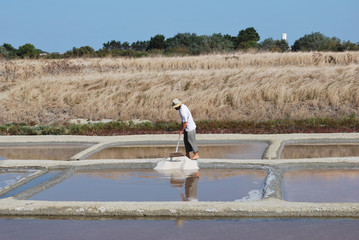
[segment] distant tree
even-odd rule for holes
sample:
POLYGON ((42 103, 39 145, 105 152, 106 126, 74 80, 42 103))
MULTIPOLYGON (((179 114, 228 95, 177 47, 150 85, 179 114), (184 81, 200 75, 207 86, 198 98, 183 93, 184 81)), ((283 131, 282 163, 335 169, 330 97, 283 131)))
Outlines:
POLYGON ((129 42, 125 41, 121 46, 121 49, 125 50, 130 49, 130 45, 129 42))
POLYGON ((59 59, 63 57, 60 53, 56 52, 54 52, 49 54, 45 57, 48 59, 59 59))
POLYGON ((193 55, 198 55, 202 53, 208 53, 212 52, 212 47, 216 44, 215 41, 217 40, 213 39, 214 40, 212 43, 212 40, 210 36, 203 35, 199 36, 196 35, 193 40, 192 44, 190 44, 189 49, 189 53, 193 55))
POLYGON ((235 44, 235 47, 238 48, 244 48, 257 47, 257 43, 260 39, 260 37, 256 30, 252 27, 250 27, 243 30, 241 30, 238 34, 235 44))
POLYGON ((292 51, 343 51, 343 47, 341 43, 341 40, 335 37, 330 38, 319 32, 314 32, 316 33, 307 34, 295 41, 292 47, 292 51))
POLYGON ((158 34, 153 37, 152 36, 148 44, 147 50, 156 49, 165 49, 165 37, 163 35, 159 34, 158 34))
POLYGON ((145 51, 148 47, 148 43, 150 42, 146 41, 135 41, 137 42, 133 42, 131 45, 131 48, 136 51, 145 51))
POLYGON ((344 41, 342 44, 343 51, 358 51, 359 49, 359 43, 357 44, 353 43, 349 41, 344 41))
POLYGON ((244 29, 246 30, 241 30, 238 35, 238 39, 241 43, 242 42, 256 41, 256 42, 260 40, 260 37, 256 30, 252 27, 248 28, 244 29))
POLYGON ((17 49, 12 46, 11 44, 5 43, 4 42, 3 46, 0 46, 0 53, 3 57, 7 59, 11 59, 16 57, 17 49))
POLYGON ((283 40, 276 40, 276 46, 282 51, 280 52, 285 52, 290 50, 290 49, 289 45, 287 41, 282 39, 283 40))
POLYGON ((260 43, 260 48, 263 50, 271 51, 272 48, 275 47, 275 40, 274 42, 273 38, 268 38, 264 40, 260 43))
POLYGON ((82 57, 84 56, 88 56, 88 57, 92 56, 95 52, 93 48, 89 46, 82 46, 84 47, 80 47, 78 50, 78 56, 82 57))
POLYGON ((174 36, 174 37, 166 39, 166 48, 171 48, 179 46, 188 47, 194 42, 197 37, 198 36, 194 33, 179 33, 174 36))
POLYGON ((4 42, 3 47, 4 47, 6 51, 14 53, 18 52, 16 51, 18 50, 11 45, 12 44, 5 43, 4 42))
POLYGON ((119 49, 117 50, 112 50, 109 52, 110 56, 115 57, 134 57, 134 58, 146 56, 147 54, 146 52, 142 51, 136 51, 131 49, 121 50, 123 49, 119 49))
POLYGON ((173 54, 182 54, 180 55, 187 54, 196 55, 204 53, 218 52, 229 51, 233 50, 234 46, 232 41, 229 35, 224 36, 220 33, 211 35, 212 36, 203 35, 199 36, 194 33, 177 33, 174 37, 166 39, 166 53, 173 54))
POLYGON ((179 33, 174 36, 174 37, 166 39, 166 51, 168 52, 175 53, 179 52, 181 54, 185 54, 189 53, 194 55, 200 53, 200 51, 198 47, 199 43, 202 40, 194 33, 179 33))
POLYGON ((289 50, 289 46, 286 40, 273 40, 272 38, 268 38, 264 40, 259 44, 259 48, 263 50, 275 52, 284 52, 289 50))
POLYGON ((121 49, 122 45, 120 41, 111 40, 113 41, 108 41, 108 42, 103 44, 103 49, 110 50, 117 49, 121 49))
POLYGON ((2 46, 0 46, 0 59, 7 57, 5 55, 5 53, 6 51, 4 47, 2 46))
POLYGON ((124 50, 131 49, 137 51, 145 51, 148 47, 148 41, 138 41, 134 42, 130 45, 127 41, 123 43, 120 42, 122 41, 118 41, 112 40, 113 41, 108 41, 108 42, 103 44, 103 49, 106 50, 124 50))
POLYGON ((28 43, 27 44, 20 46, 17 52, 17 55, 21 58, 38 58, 39 56, 39 52, 32 44, 28 43))
POLYGON ((237 44, 237 49, 247 49, 254 48, 258 48, 259 46, 258 42, 254 41, 249 41, 247 42, 240 42, 238 46, 237 44))
POLYGON ((109 55, 110 53, 110 51, 106 49, 100 49, 97 51, 96 52, 97 57, 105 57, 109 55))
POLYGON ((222 37, 225 39, 231 41, 234 46, 237 41, 237 37, 236 36, 232 36, 228 34, 226 34, 222 37))
POLYGON ((328 51, 338 51, 342 52, 344 50, 340 39, 335 37, 331 37, 333 38, 330 38, 325 47, 325 50, 328 51))
POLYGON ((84 46, 79 48, 73 47, 74 48, 70 51, 67 51, 64 55, 64 57, 68 57, 66 58, 73 57, 88 57, 95 56, 95 52, 93 48, 89 46, 84 46))
POLYGON ((219 33, 220 34, 214 34, 209 38, 210 44, 210 49, 212 52, 215 51, 220 51, 218 52, 225 51, 229 51, 233 50, 234 46, 233 42, 232 42, 231 38, 229 38, 225 35, 224 37, 223 35, 219 33))

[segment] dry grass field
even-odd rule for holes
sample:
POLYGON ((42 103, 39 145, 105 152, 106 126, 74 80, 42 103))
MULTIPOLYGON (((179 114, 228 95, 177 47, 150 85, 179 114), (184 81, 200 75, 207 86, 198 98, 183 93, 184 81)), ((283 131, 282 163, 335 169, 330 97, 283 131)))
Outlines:
POLYGON ((66 122, 71 119, 82 118, 93 120, 108 119, 120 120, 143 119, 154 121, 179 121, 178 113, 171 108, 171 99, 180 98, 191 110, 195 120, 263 120, 288 118, 299 119, 314 117, 324 117, 339 118, 354 113, 359 116, 359 51, 350 53, 253 53, 219 54, 189 57, 153 57, 133 59, 123 58, 48 60, 16 60, 0 62, 0 124, 20 122, 47 124, 58 122, 66 122))

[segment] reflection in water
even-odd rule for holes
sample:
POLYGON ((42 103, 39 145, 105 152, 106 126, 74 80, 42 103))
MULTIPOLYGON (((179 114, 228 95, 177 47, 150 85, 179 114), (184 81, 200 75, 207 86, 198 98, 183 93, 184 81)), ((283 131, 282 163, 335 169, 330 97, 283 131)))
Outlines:
POLYGON ((164 240, 173 239, 182 240, 195 239, 218 240, 236 239, 257 240, 261 239, 272 240, 284 239, 297 240, 313 239, 320 240, 336 240, 340 239, 353 240, 357 240, 359 235, 358 220, 336 220, 322 219, 318 220, 304 219, 250 219, 228 220, 177 220, 177 225, 175 220, 51 220, 29 219, 0 219, 0 230, 2 239, 30 240, 34 239, 39 240, 47 240, 80 239, 93 240, 104 239, 108 240, 129 239, 149 239, 164 240))
MULTIPOLYGON (((123 180, 127 179, 128 177, 141 178, 145 179, 150 178, 155 178, 153 179, 162 178, 168 178, 169 173, 174 173, 169 176, 175 178, 184 178, 193 174, 191 170, 189 170, 189 173, 175 170, 171 171, 172 170, 162 172, 160 171, 155 171, 152 169, 138 169, 134 170, 122 169, 118 169, 116 170, 99 170, 89 171, 81 170, 77 171, 77 175, 85 175, 92 178, 97 178, 99 179, 103 178, 123 180)), ((201 177, 205 177, 208 181, 225 180, 229 178, 234 177, 241 175, 246 175, 248 174, 253 175, 258 178, 262 178, 266 175, 265 171, 258 170, 242 169, 201 169, 197 171, 201 173, 201 177)))
POLYGON ((197 192, 197 187, 199 179, 199 171, 196 172, 186 177, 185 180, 179 179, 179 180, 173 177, 171 177, 170 182, 172 187, 177 187, 179 191, 181 197, 183 201, 198 201, 197 192), (185 185, 185 193, 186 194, 182 193, 181 189, 183 186, 184 183, 185 185))
MULTIPOLYGON (((268 144, 263 142, 255 142, 251 143, 236 144, 226 145, 203 145, 198 146, 201 157, 202 158, 235 159, 261 159, 266 148, 267 148, 268 144)), ((176 146, 150 146, 125 146, 113 147, 105 149, 90 156, 88 159, 127 159, 150 158, 161 158, 168 157, 171 152, 174 152, 176 146)), ((178 151, 184 153, 185 151, 184 147, 180 147, 178 151)))
POLYGON ((344 157, 359 156, 359 144, 297 144, 295 145, 285 145, 281 155, 281 159, 289 159, 310 158, 314 158, 337 157, 344 157))
POLYGON ((45 145, 28 145, 6 146, 0 146, 0 159, 22 159, 31 160, 35 159, 46 160, 66 160, 70 158, 80 152, 92 145, 88 144, 47 144, 45 145))
POLYGON ((200 169, 197 173, 190 175, 168 175, 151 170, 147 170, 89 171, 80 171, 71 177, 52 187, 31 197, 32 200, 71 201, 180 201, 185 200, 192 201, 197 199, 203 201, 234 201, 246 197, 250 191, 254 189, 260 191, 262 188, 266 172, 261 170, 250 170, 224 169, 216 171, 216 169, 200 169))
POLYGON ((289 201, 310 202, 359 202, 359 184, 359 169, 328 170, 318 169, 314 170, 300 170, 285 172, 283 180, 283 185, 284 199, 289 201))

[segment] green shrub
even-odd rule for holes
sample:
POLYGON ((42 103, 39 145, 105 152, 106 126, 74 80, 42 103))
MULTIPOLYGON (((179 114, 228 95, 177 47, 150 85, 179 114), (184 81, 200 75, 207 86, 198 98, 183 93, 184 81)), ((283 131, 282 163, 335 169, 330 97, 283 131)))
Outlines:
POLYGON ((18 52, 17 50, 17 55, 21 58, 38 58, 39 56, 39 52, 34 46, 34 45, 28 43, 24 45, 19 47, 18 52))

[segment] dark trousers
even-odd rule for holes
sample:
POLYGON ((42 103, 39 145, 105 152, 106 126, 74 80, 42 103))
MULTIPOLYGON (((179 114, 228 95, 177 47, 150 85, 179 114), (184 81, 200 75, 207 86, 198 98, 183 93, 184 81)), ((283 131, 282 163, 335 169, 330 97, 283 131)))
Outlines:
POLYGON ((186 152, 187 153, 193 151, 194 153, 198 152, 198 148, 196 144, 196 140, 195 138, 196 134, 196 130, 195 129, 191 131, 184 131, 184 141, 186 152))

